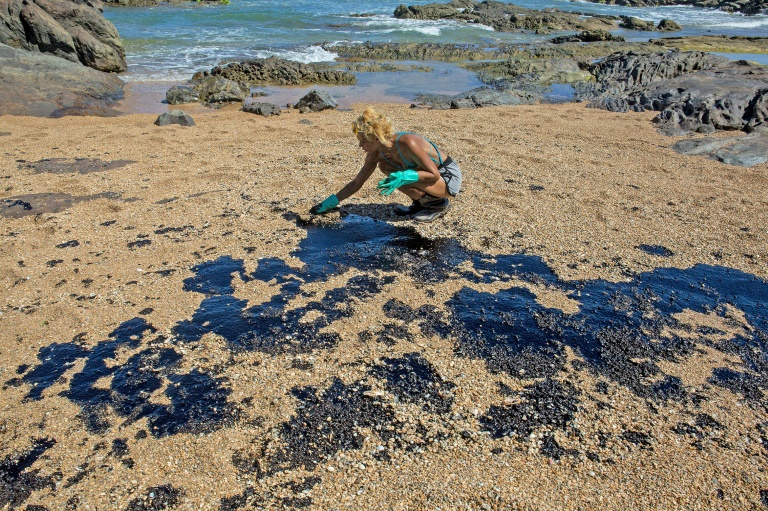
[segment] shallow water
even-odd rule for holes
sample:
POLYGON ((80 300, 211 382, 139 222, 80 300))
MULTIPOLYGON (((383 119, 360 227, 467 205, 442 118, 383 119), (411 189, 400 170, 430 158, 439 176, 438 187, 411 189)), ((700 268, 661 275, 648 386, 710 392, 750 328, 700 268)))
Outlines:
MULTIPOLYGON (((179 81, 189 79, 194 72, 210 68, 222 62, 275 55, 303 62, 332 61, 336 55, 317 46, 326 42, 421 42, 495 45, 502 42, 542 42, 561 34, 500 33, 484 26, 447 21, 400 20, 393 17, 394 10, 401 2, 358 1, 300 0, 286 4, 263 0, 233 0, 229 5, 160 5, 152 7, 105 8, 105 15, 116 27, 125 45, 129 68, 124 78, 129 81, 179 81), (365 13, 367 17, 354 17, 365 13)), ((559 0, 520 0, 514 4, 535 9, 549 8, 603 15, 629 15, 656 22, 666 18, 674 19, 684 27, 676 36, 713 34, 753 36, 768 35, 768 16, 746 16, 690 7, 664 7, 638 8, 559 0)), ((616 33, 632 41, 644 41, 669 34, 621 30, 616 33)), ((430 3, 426 0, 415 0, 411 5, 430 3)))

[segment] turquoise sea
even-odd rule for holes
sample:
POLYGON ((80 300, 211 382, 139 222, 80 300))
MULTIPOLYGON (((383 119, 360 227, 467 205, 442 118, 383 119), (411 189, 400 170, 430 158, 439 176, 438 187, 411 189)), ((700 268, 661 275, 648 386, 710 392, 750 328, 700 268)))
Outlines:
MULTIPOLYGON (((345 0, 231 0, 229 5, 191 3, 180 5, 163 4, 152 7, 106 7, 104 14, 117 28, 126 49, 129 70, 121 76, 125 81, 156 92, 174 83, 183 83, 197 71, 209 69, 224 61, 276 56, 306 63, 332 61, 337 55, 320 47, 321 42, 429 42, 491 45, 501 42, 541 42, 561 34, 501 33, 481 25, 447 21, 400 20, 392 17, 399 1, 345 0)), ((645 41, 654 37, 713 34, 735 36, 768 36, 768 15, 750 16, 683 6, 644 8, 636 8, 561 0, 517 0, 514 4, 534 9, 553 8, 590 14, 630 15, 656 22, 668 17, 685 27, 675 34, 627 31, 615 32, 628 40, 645 41)), ((435 65, 435 73, 361 73, 354 88, 339 88, 335 95, 352 101, 366 95, 389 101, 405 101, 420 92, 460 93, 479 85, 473 74, 449 65, 430 63, 435 65)), ((414 0, 407 5, 427 4, 429 0, 414 0)), ((274 94, 281 91, 267 90, 274 94)))

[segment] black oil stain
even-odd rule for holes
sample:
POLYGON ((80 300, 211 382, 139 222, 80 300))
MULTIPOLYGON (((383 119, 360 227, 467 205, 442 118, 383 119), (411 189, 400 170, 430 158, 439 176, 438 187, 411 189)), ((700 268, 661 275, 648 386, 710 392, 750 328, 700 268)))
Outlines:
POLYGON ((360 428, 368 428, 378 432, 384 442, 395 434, 392 426, 395 422, 394 413, 387 407, 367 394, 372 388, 358 381, 348 385, 336 378, 329 387, 323 391, 315 387, 295 388, 293 393, 298 402, 296 414, 278 428, 281 443, 272 453, 268 453, 268 465, 265 472, 271 474, 284 469, 303 467, 311 472, 320 463, 333 460, 334 455, 339 451, 360 449, 363 445, 364 435, 360 428))
POLYGON ((180 500, 184 493, 183 489, 176 488, 169 484, 148 488, 143 496, 132 500, 125 511, 161 511, 175 508, 180 504, 180 500))
MULTIPOLYGON (((686 269, 665 268, 634 275, 627 282, 592 281, 562 282, 540 258, 525 254, 491 256, 462 248, 455 240, 426 240, 411 229, 350 215, 334 226, 307 225, 307 236, 292 255, 303 264, 296 268, 277 258, 260 259, 253 273, 246 272, 244 261, 227 256, 193 266, 193 276, 184 281, 184 290, 202 295, 201 304, 189 319, 180 320, 173 329, 173 342, 154 342, 155 329, 142 318, 127 320, 105 340, 90 348, 78 340, 41 349, 38 364, 7 384, 31 386, 26 398, 38 399, 82 358, 85 366, 69 378, 69 388, 60 394, 78 404, 88 429, 99 434, 110 428, 108 409, 127 423, 146 418, 149 432, 155 437, 227 427, 238 419, 239 407, 228 401, 232 390, 215 372, 181 372, 181 344, 196 342, 211 332, 223 338, 231 350, 296 355, 335 348, 341 341, 332 324, 354 315, 395 281, 395 275, 407 275, 430 296, 431 287, 452 278, 468 283, 439 307, 430 304, 414 308, 394 299, 385 304, 382 312, 393 322, 362 332, 360 339, 392 345, 413 339, 413 335, 436 336, 453 342, 457 356, 481 360, 491 372, 519 379, 523 392, 508 391, 518 404, 493 406, 479 418, 481 426, 496 438, 509 435, 523 437, 541 429, 569 431, 583 395, 568 381, 569 365, 594 373, 606 393, 610 383, 624 387, 650 402, 670 399, 697 406, 706 396, 688 389, 679 378, 662 370, 663 363, 686 361, 702 344, 736 356, 742 363, 713 370, 710 382, 742 395, 752 406, 764 406, 763 389, 768 387, 768 283, 752 275, 721 266, 699 265, 686 269), (697 329, 676 319, 683 311, 714 314, 735 325, 736 334, 697 329), (578 305, 575 314, 543 306, 525 283, 561 293, 578 305), (261 286, 270 296, 262 303, 252 305, 234 295, 239 282, 261 286), (352 275, 329 291, 311 291, 313 284, 348 274, 352 275), (162 391, 171 405, 156 404, 149 397, 162 391), (120 353, 129 358, 119 367, 106 363, 120 353), (729 314, 736 308, 745 323, 736 325, 729 314), (494 284, 497 291, 479 291, 471 286, 494 284), (570 363, 565 355, 570 349, 577 359, 570 363), (108 379, 110 388, 95 385, 108 379)), ((310 471, 339 452, 362 448, 361 428, 375 433, 386 447, 376 457, 386 461, 389 448, 416 449, 398 437, 399 424, 392 403, 380 402, 371 391, 370 379, 377 379, 399 402, 419 405, 424 414, 447 415, 453 405, 453 383, 443 380, 423 354, 410 353, 398 358, 387 358, 369 369, 368 379, 349 383, 336 379, 323 387, 298 387, 291 390, 298 404, 293 416, 274 431, 280 440, 259 456, 244 453, 234 462, 238 468, 269 476, 282 470, 303 467, 310 471)), ((553 458, 574 455, 549 435, 542 437, 541 452, 553 458)), ((221 502, 222 509, 267 498, 247 491, 221 502)), ((639 432, 627 432, 616 440, 649 448, 651 440, 639 432)), ((427 431, 416 428, 415 437, 423 442, 427 431)), ((301 495, 283 505, 302 506, 301 495)), ((297 368, 311 370, 301 359, 297 368)))
POLYGON ((46 173, 61 174, 78 173, 83 174, 112 170, 132 164, 137 162, 130 160, 125 160, 103 161, 99 159, 83 158, 68 159, 64 158, 52 158, 50 159, 45 159, 35 162, 25 162, 18 166, 20 170, 28 169, 33 171, 34 174, 46 173))
POLYGON ((524 438, 528 436, 540 427, 545 426, 553 430, 567 430, 578 410, 579 396, 580 392, 570 383, 547 378, 525 389, 521 395, 521 402, 513 405, 492 405, 487 414, 481 417, 480 421, 484 429, 490 432, 494 438, 509 436, 524 438))
POLYGON ((204 334, 212 332, 221 336, 235 349, 256 350, 271 353, 304 353, 319 349, 330 349, 338 344, 340 337, 335 333, 319 332, 331 323, 354 314, 354 303, 379 293, 391 279, 364 275, 350 278, 344 287, 333 289, 302 307, 288 310, 286 306, 289 301, 300 294, 302 282, 317 281, 321 276, 292 269, 279 259, 263 259, 252 277, 245 274, 243 261, 226 256, 210 263, 204 263, 193 268, 196 275, 184 281, 185 289, 208 295, 190 320, 179 323, 173 330, 179 339, 190 342, 199 340, 204 334), (232 281, 235 275, 244 282, 256 279, 268 282, 275 280, 277 288, 274 296, 268 302, 247 308, 247 302, 232 296, 234 290, 232 281), (308 313, 319 313, 314 320, 306 320, 308 313))
POLYGON ((725 426, 706 413, 698 413, 693 420, 686 422, 680 422, 671 430, 676 434, 693 439, 691 445, 702 451, 705 447, 704 442, 710 440, 722 445, 722 441, 718 434, 726 430, 725 426))
POLYGON ((74 196, 66 194, 48 193, 28 194, 0 199, 0 216, 7 218, 12 218, 17 219, 27 216, 45 213, 58 213, 66 210, 80 202, 94 200, 102 198, 114 200, 120 199, 120 195, 112 192, 104 192, 104 193, 85 196, 74 196))
POLYGON ((663 246, 658 245, 654 245, 641 244, 637 248, 649 254, 664 257, 670 257, 674 256, 674 252, 667 248, 663 246))
POLYGON ((156 330, 142 318, 135 318, 125 322, 109 335, 111 340, 104 341, 90 349, 76 342, 57 344, 41 349, 38 355, 41 363, 19 378, 8 383, 28 383, 31 387, 26 397, 30 399, 41 399, 43 391, 51 386, 80 359, 85 359, 83 368, 69 379, 69 389, 60 393, 81 407, 80 416, 89 430, 95 433, 104 433, 112 426, 107 418, 109 409, 125 419, 125 425, 146 417, 149 429, 153 436, 160 437, 182 433, 199 433, 208 432, 236 421, 239 413, 236 406, 227 401, 231 390, 212 374, 194 370, 186 374, 177 372, 182 356, 172 347, 149 346, 135 353, 122 365, 114 366, 106 361, 117 358, 119 351, 138 349, 145 341, 145 333, 153 334, 156 330), (151 395, 161 389, 170 404, 151 403, 151 395), (111 378, 109 388, 103 388, 96 383, 103 378, 111 378))
POLYGON ((453 401, 453 394, 454 384, 443 380, 431 364, 418 353, 409 353, 400 358, 388 358, 382 359, 381 363, 373 367, 370 372, 374 376, 385 381, 386 387, 403 402, 414 403, 420 406, 429 412, 443 414, 450 411, 453 401))
POLYGON ((146 239, 143 239, 127 243, 127 247, 132 250, 134 249, 143 247, 148 246, 152 244, 152 240, 146 239))
POLYGON ((29 469, 33 464, 49 449, 57 442, 52 439, 36 439, 31 447, 20 453, 13 455, 9 455, 0 461, 0 507, 14 509, 18 508, 29 498, 32 493, 47 488, 55 491, 56 484, 62 475, 56 474, 41 477, 39 469, 29 469))

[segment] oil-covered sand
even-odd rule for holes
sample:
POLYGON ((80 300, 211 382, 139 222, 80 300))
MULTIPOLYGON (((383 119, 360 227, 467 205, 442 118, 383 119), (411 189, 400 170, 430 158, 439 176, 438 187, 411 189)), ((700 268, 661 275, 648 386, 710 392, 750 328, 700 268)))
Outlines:
POLYGON ((765 394, 768 389, 768 167, 740 168, 671 151, 672 138, 656 133, 651 113, 617 114, 566 104, 438 112, 381 104, 400 129, 424 133, 461 164, 465 187, 444 219, 422 226, 389 214, 399 197, 377 195, 374 179, 337 211, 319 219, 306 214, 310 206, 342 187, 363 162, 349 125, 362 109, 266 118, 230 110, 195 113, 196 127, 154 127, 155 115, 51 119, 0 116, 0 386, 0 509, 687 509, 760 509, 768 505, 768 417, 765 394))

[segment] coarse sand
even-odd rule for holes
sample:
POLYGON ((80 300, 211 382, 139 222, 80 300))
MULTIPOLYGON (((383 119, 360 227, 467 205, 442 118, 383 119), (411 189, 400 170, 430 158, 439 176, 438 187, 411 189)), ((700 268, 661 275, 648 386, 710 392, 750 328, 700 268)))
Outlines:
POLYGON ((364 160, 350 125, 364 107, 307 114, 289 110, 270 119, 230 109, 194 112, 196 127, 155 126, 156 114, 51 119, 3 116, 0 121, 0 509, 320 509, 665 510, 764 509, 768 504, 768 369, 768 166, 736 167, 669 149, 677 139, 657 133, 650 113, 615 113, 569 104, 440 111, 379 104, 399 129, 424 134, 459 163, 464 175, 463 189, 444 218, 421 225, 390 214, 406 197, 378 195, 374 178, 330 215, 312 218, 307 210, 351 180, 364 160))

